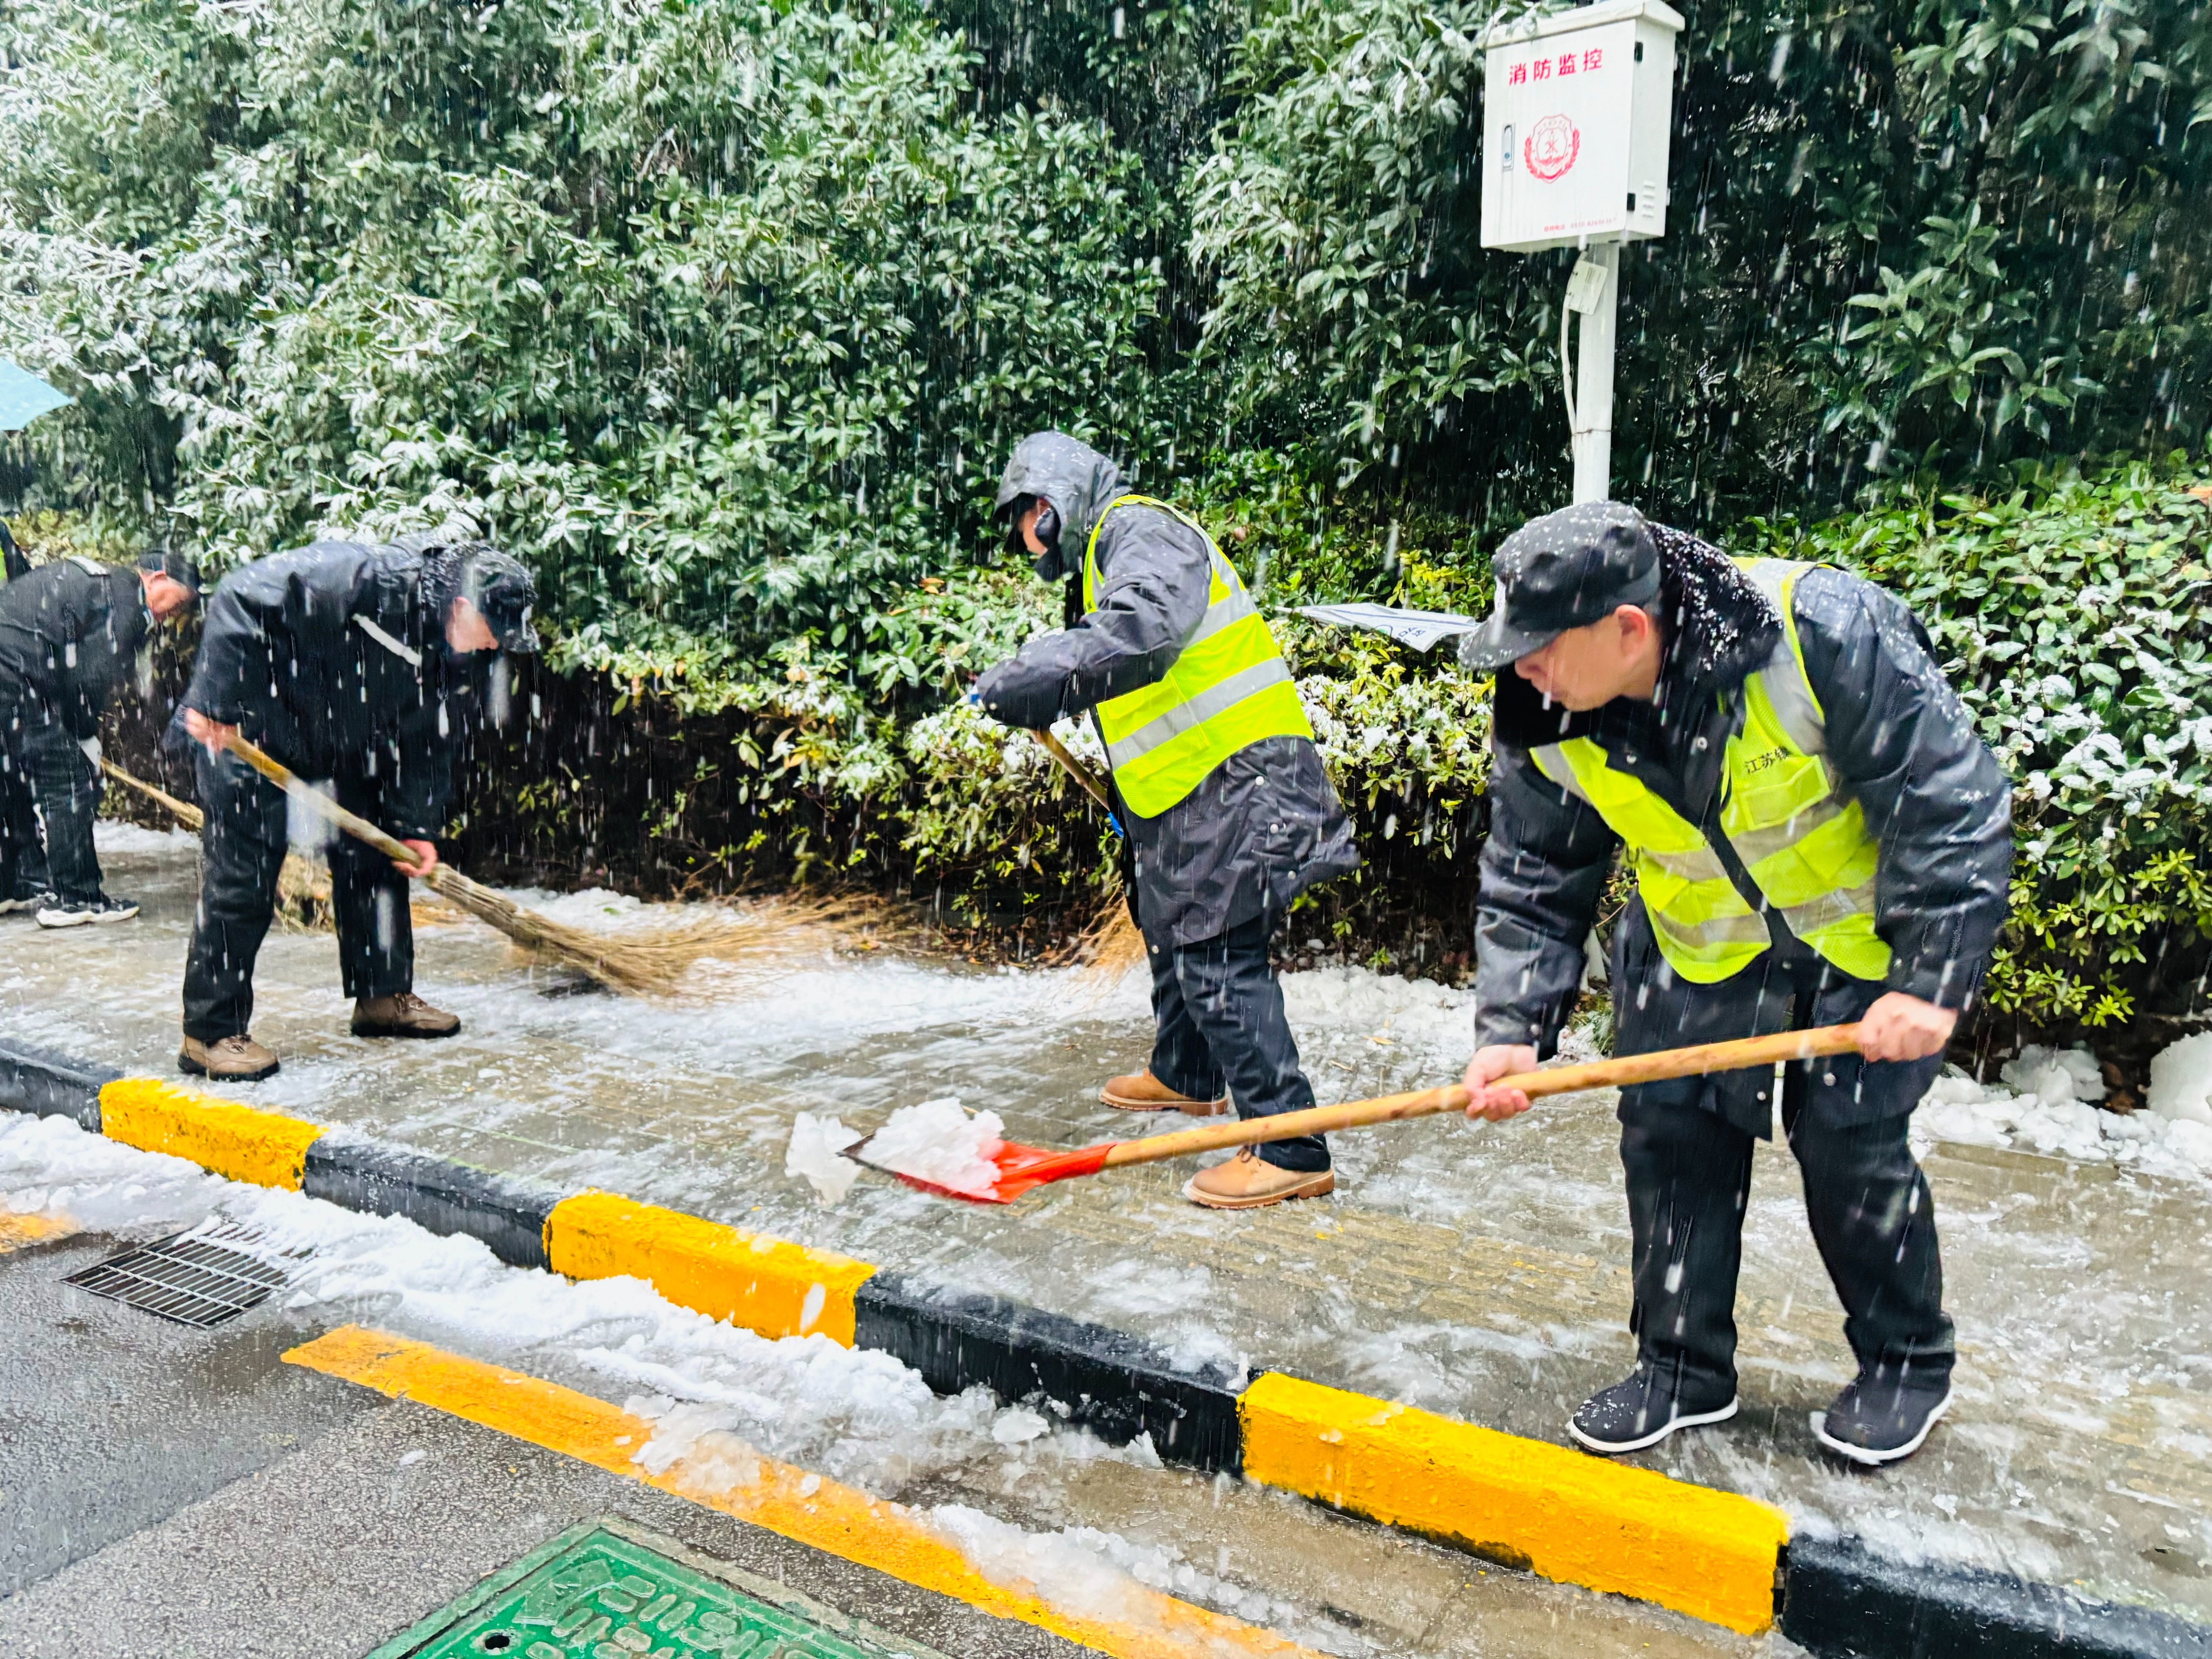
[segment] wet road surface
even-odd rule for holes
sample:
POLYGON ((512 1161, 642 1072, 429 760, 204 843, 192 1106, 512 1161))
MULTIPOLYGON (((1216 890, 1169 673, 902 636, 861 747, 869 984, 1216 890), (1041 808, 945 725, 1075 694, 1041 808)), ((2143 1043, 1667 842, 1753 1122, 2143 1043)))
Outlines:
MULTIPOLYGON (((868 1176, 836 1212, 781 1172, 791 1115, 804 1109, 871 1127, 893 1108, 948 1092, 1002 1114, 1014 1139, 1067 1146, 1152 1128, 1097 1105, 1097 1082, 1144 1061, 1149 1021, 1135 986, 1101 989, 1071 974, 1002 971, 827 951, 698 1006, 667 1007, 586 994, 516 963, 495 934, 460 921, 420 931, 418 989, 465 1016, 459 1041, 403 1047, 350 1039, 328 936, 274 934, 263 960, 256 1034, 284 1054, 283 1073, 236 1097, 498 1169, 629 1194, 1142 1332, 1190 1359, 1262 1364, 1554 1442, 1575 1402, 1628 1368, 1626 1239, 1609 1100, 1563 1100, 1499 1128, 1437 1122, 1340 1138, 1334 1199, 1237 1217, 1197 1212, 1176 1194, 1188 1170, 1159 1165, 1045 1189, 1010 1210, 953 1206, 868 1176)), ((1805 1421, 1850 1376, 1838 1315, 1807 1233, 1788 1155, 1762 1149, 1746 1232, 1743 1417, 1723 1430, 1682 1436, 1642 1461, 1675 1474, 1778 1502, 1806 1526, 1840 1525, 1893 1552, 1923 1552, 2211 1617, 2212 1293, 2200 1268, 2212 1197, 2203 1187, 2008 1152, 1939 1146, 1929 1158, 1962 1352, 1960 1406, 1917 1460, 1874 1477, 1840 1472, 1817 1455, 1805 1421)), ((0 1025, 16 1036, 160 1076, 173 1068, 177 984, 196 881, 190 843, 111 836, 111 886, 148 902, 132 926, 54 935, 0 921, 0 1025)), ((1291 979, 1291 1018, 1322 1098, 1349 1098, 1447 1080, 1464 1060, 1464 998, 1340 969, 1291 979)), ((1108 1487, 1133 1474, 1104 1465, 1086 1479, 1108 1487)), ((573 897, 557 914, 592 920, 573 897)))

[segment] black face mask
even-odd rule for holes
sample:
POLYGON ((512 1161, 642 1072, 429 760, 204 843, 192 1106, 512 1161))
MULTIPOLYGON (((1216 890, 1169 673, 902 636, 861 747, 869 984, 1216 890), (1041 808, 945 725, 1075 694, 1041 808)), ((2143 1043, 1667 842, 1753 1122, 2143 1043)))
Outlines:
POLYGON ((1032 561, 1033 570, 1041 580, 1052 580, 1060 576, 1065 569, 1060 542, 1061 526, 1059 513, 1049 502, 1044 502, 1033 528, 1035 536, 1046 550, 1044 553, 1035 556, 1032 561))

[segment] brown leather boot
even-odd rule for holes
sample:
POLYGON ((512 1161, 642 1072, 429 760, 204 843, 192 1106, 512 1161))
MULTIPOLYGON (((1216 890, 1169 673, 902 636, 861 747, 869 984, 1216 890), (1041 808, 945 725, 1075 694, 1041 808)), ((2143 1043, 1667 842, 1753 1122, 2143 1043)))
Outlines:
POLYGON ((1226 1095, 1208 1102, 1181 1095, 1161 1083, 1147 1071, 1111 1078, 1101 1091, 1101 1100, 1109 1106, 1127 1111, 1158 1111, 1179 1110, 1188 1115, 1204 1116, 1220 1115, 1227 1111, 1230 1103, 1226 1095))
POLYGON ((1184 1187, 1184 1196, 1194 1204, 1215 1209, 1240 1210, 1271 1206, 1288 1200, 1322 1196, 1334 1191, 1334 1170, 1299 1171, 1281 1170, 1260 1159, 1253 1149, 1246 1146, 1229 1162, 1202 1170, 1184 1187))
POLYGON ((261 1080, 276 1073, 280 1068, 279 1058, 272 1051, 241 1033, 206 1043, 187 1036, 183 1039, 178 1063, 184 1073, 219 1081, 243 1082, 261 1080))
POLYGON ((392 996, 357 1000, 349 1027, 354 1036, 362 1037, 401 1037, 430 1039, 447 1037, 459 1032, 462 1023, 458 1016, 436 1008, 411 993, 401 993, 392 996))

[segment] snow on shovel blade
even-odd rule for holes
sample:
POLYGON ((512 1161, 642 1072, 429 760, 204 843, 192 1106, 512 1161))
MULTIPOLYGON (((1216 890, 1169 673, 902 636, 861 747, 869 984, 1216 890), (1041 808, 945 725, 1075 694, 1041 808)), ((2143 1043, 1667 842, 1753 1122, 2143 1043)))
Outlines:
POLYGON ((869 1168, 893 1176, 917 1190, 970 1202, 1006 1204, 1038 1186, 1066 1178, 1096 1174, 1117 1141, 1064 1152, 1001 1140, 987 1156, 1001 1173, 988 1192, 969 1192, 952 1188, 910 1175, 864 1156, 872 1134, 846 1148, 843 1155, 869 1168))

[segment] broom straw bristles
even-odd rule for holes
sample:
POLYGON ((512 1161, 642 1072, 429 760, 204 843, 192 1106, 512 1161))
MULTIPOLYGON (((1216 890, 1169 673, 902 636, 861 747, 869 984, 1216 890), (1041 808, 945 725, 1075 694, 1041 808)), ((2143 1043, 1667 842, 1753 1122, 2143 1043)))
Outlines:
MULTIPOLYGON (((313 932, 318 915, 327 926, 331 894, 327 875, 296 854, 288 853, 280 871, 278 895, 284 907, 283 920, 286 927, 313 932), (304 920, 295 919, 292 911, 301 912, 304 920)), ((190 833, 201 833, 204 822, 203 811, 138 778, 103 757, 99 763, 106 775, 155 802, 190 833)))
MULTIPOLYGON (((819 916, 769 921, 727 915, 701 918, 668 928, 637 928, 605 934, 571 927, 523 907, 441 863, 423 877, 426 884, 450 903, 486 922, 525 949, 575 968, 611 989, 630 994, 672 993, 692 968, 708 957, 730 961, 793 935, 798 921, 818 921, 819 916)), ((225 747, 288 794, 386 855, 411 866, 416 854, 398 840, 295 778, 288 769, 240 736, 233 735, 225 747)))

